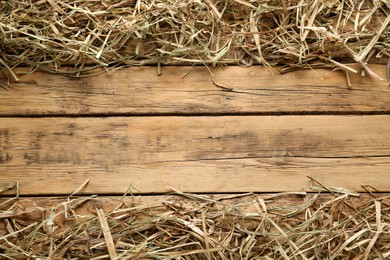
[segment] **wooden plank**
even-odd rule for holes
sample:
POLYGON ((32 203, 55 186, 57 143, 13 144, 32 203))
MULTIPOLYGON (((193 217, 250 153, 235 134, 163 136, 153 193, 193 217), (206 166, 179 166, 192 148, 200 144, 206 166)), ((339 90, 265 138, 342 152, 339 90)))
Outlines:
POLYGON ((168 192, 172 187, 189 192, 236 192, 253 191, 264 192, 310 190, 308 175, 329 186, 335 186, 361 190, 360 185, 371 185, 382 191, 390 191, 390 115, 367 116, 250 116, 196 117, 154 117, 62 118, 0 118, 0 186, 13 181, 19 181, 22 194, 69 194, 88 179, 91 180, 82 193, 122 194, 131 184, 140 193, 168 192))
MULTIPOLYGON (((163 76, 156 76, 156 67, 133 67, 114 72, 111 76, 105 73, 94 77, 75 79, 39 72, 24 77, 18 82, 11 83, 9 90, 2 90, 0 94, 0 116, 31 115, 45 115, 54 114, 59 115, 120 114, 200 114, 259 113, 342 112, 347 113, 390 112, 390 89, 387 84, 367 76, 363 77, 359 74, 349 74, 352 87, 348 87, 345 72, 337 71, 332 72, 324 69, 299 71, 273 76, 264 67, 254 67, 248 68, 234 67, 218 68, 214 70, 215 80, 234 91, 228 92, 224 91, 213 84, 210 74, 205 67, 163 67, 163 76)), ((383 78, 386 78, 386 67, 381 65, 372 65, 371 69, 383 78)), ((2 78, 2 85, 6 85, 6 79, 2 78)))

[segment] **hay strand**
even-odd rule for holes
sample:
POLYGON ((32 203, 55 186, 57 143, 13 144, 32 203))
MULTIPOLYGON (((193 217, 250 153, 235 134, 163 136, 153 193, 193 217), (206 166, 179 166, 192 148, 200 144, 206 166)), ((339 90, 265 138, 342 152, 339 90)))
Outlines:
POLYGON ((96 208, 97 215, 99 219, 105 241, 109 254, 111 260, 117 259, 116 258, 116 249, 113 240, 108 223, 105 217, 105 215, 102 209, 98 209, 96 208))

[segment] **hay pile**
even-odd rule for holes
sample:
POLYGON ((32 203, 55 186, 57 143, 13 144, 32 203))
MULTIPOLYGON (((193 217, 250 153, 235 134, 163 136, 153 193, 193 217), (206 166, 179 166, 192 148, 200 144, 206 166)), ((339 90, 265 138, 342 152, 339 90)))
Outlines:
POLYGON ((27 66, 33 70, 38 69, 75 76, 86 75, 96 66, 110 68, 122 66, 153 64, 205 64, 209 65, 226 64, 246 65, 261 64, 268 66, 285 65, 293 67, 337 67, 347 69, 343 63, 354 61, 363 64, 370 62, 385 63, 390 55, 390 3, 386 0, 334 0, 330 1, 318 0, 264 0, 260 1, 244 0, 120 0, 96 0, 92 1, 78 0, 36 0, 0 0, 0 66, 10 71, 17 66, 27 66))
POLYGON ((378 197, 371 193, 361 194, 358 199, 356 194, 324 194, 284 193, 269 195, 244 194, 233 196, 214 195, 210 196, 187 194, 175 191, 175 195, 143 197, 141 200, 135 196, 100 198, 96 197, 40 198, 33 199, 3 198, 0 202, 0 258, 5 259, 138 259, 390 259, 390 195, 378 197))

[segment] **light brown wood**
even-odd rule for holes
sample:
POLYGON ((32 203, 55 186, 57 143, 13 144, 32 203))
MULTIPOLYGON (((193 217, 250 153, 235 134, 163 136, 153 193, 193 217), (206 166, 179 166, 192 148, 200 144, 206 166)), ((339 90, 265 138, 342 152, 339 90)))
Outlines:
POLYGON ((361 190, 361 185, 371 185, 382 191, 390 191, 390 115, 371 116, 254 116, 190 117, 138 117, 132 118, 120 117, 98 118, 0 118, 0 186, 13 181, 19 181, 22 194, 70 194, 89 178, 90 181, 82 193, 122 194, 131 185, 138 193, 152 193, 167 192, 172 187, 189 192, 241 192, 248 191, 265 192, 310 190, 308 175, 327 185, 361 190))
MULTIPOLYGON (((188 114, 207 113, 211 114, 236 113, 254 113, 345 112, 365 113, 370 112, 390 112, 390 89, 387 83, 369 77, 351 73, 349 75, 352 86, 348 87, 345 72, 320 69, 299 71, 273 76, 265 67, 255 67, 247 68, 235 67, 217 68, 213 70, 216 82, 234 90, 230 92, 224 91, 213 84, 211 75, 205 67, 187 67, 163 67, 163 76, 157 76, 156 67, 133 67, 117 71, 110 76, 105 73, 95 77, 75 79, 39 72, 23 77, 19 82, 12 82, 8 91, 0 89, 0 116, 13 115, 32 115, 103 114, 188 114)), ((372 70, 385 79, 386 67, 382 65, 371 65, 372 70)), ((6 79, 0 79, 1 84, 6 86, 6 79)))

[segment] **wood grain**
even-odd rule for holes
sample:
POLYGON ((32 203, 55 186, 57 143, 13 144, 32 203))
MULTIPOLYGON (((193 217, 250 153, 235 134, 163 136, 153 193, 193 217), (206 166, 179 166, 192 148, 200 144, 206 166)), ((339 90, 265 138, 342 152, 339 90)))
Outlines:
MULTIPOLYGON (((114 114, 225 114, 248 113, 316 113, 339 112, 345 113, 390 112, 390 89, 387 84, 367 76, 363 77, 359 74, 349 74, 352 87, 348 87, 347 80, 344 72, 338 71, 331 72, 323 69, 299 71, 281 75, 272 75, 263 67, 246 68, 236 67, 214 68, 215 80, 233 90, 228 92, 214 85, 210 74, 205 67, 184 67, 163 67, 163 76, 157 76, 156 67, 133 67, 117 71, 111 75, 105 73, 94 77, 76 79, 39 72, 24 77, 18 82, 12 82, 7 90, 0 88, 0 116, 37 115, 85 115, 114 114)), ((371 65, 371 69, 383 78, 386 78, 386 68, 382 65, 371 65)), ((6 86, 6 78, 0 78, 1 85, 6 86)))
POLYGON ((247 191, 266 192, 310 190, 308 175, 327 185, 361 190, 361 185, 371 185, 381 191, 390 191, 390 115, 366 116, 245 116, 187 117, 143 117, 69 118, 0 118, 0 186, 19 180, 22 195, 69 194, 88 179, 91 179, 82 193, 122 194, 131 184, 138 193, 161 193, 169 191, 171 187, 188 192, 242 192, 247 191))

